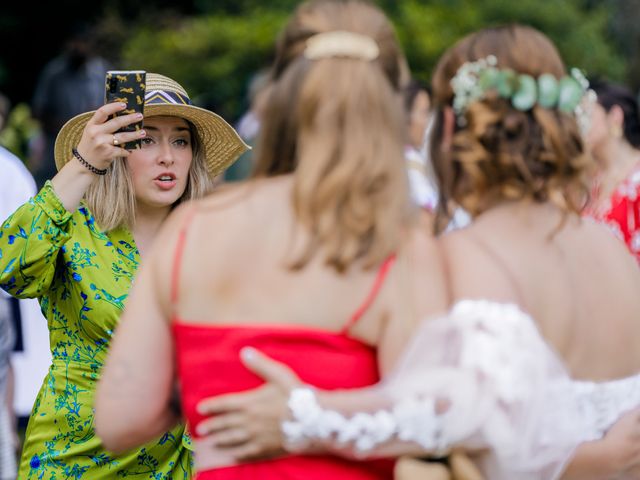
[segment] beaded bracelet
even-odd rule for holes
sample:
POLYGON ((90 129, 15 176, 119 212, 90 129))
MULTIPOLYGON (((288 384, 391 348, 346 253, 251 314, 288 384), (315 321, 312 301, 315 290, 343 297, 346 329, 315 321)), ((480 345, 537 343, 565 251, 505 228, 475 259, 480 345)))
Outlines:
POLYGON ((88 162, 79 154, 79 153, 76 147, 72 148, 72 154, 78 159, 80 163, 93 173, 99 175, 106 175, 108 171, 108 169, 99 169, 95 167, 88 162))

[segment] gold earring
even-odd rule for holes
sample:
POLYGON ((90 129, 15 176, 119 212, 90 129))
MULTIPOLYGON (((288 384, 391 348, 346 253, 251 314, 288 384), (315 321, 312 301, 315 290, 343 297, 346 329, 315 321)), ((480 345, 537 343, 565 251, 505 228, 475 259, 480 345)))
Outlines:
POLYGON ((611 133, 613 137, 617 138, 621 138, 622 136, 622 128, 618 125, 613 125, 610 130, 611 133))

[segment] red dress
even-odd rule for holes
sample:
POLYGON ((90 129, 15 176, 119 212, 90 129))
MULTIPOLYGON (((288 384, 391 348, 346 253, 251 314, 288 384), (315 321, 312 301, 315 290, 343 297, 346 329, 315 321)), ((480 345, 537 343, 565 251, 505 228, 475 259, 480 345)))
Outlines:
MULTIPOLYGON (((640 166, 634 169, 617 187, 605 205, 597 211, 593 209, 588 208, 586 214, 608 225, 618 237, 626 243, 629 249, 640 263, 640 166)), ((597 194, 597 184, 594 189, 597 194)))
MULTIPOLYGON (((246 369, 241 363, 239 353, 244 346, 252 346, 271 357, 290 366, 304 382, 326 389, 358 388, 375 384, 379 379, 376 349, 349 336, 348 331, 359 319, 373 301, 394 259, 390 257, 380 268, 374 285, 366 301, 353 315, 340 332, 331 332, 317 328, 289 325, 235 325, 191 324, 179 318, 175 318, 172 326, 175 344, 178 377, 180 382, 183 411, 190 430, 195 437, 195 427, 203 418, 196 410, 197 403, 202 399, 220 394, 252 389, 263 383, 261 379, 246 369)), ((200 471, 196 476, 197 480, 230 479, 328 480, 337 479, 367 480, 392 479, 394 461, 389 460, 359 462, 332 456, 314 456, 293 455, 275 459, 200 471)), ((183 241, 182 235, 176 255, 174 272, 178 271, 183 241)), ((172 298, 177 300, 176 274, 174 273, 172 298)))

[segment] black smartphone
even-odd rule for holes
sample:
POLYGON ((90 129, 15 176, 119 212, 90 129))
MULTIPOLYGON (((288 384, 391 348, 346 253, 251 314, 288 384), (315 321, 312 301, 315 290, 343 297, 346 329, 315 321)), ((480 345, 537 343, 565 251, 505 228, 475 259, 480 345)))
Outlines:
MULTIPOLYGON (((105 103, 118 102, 123 102, 127 104, 127 108, 117 113, 116 115, 124 115, 134 113, 144 113, 144 105, 146 86, 146 72, 141 70, 133 71, 107 71, 105 81, 105 103)), ((143 121, 141 120, 120 129, 119 132, 128 132, 140 130, 143 126, 143 121)), ((141 140, 139 139, 126 143, 122 146, 128 150, 141 148, 141 140)))

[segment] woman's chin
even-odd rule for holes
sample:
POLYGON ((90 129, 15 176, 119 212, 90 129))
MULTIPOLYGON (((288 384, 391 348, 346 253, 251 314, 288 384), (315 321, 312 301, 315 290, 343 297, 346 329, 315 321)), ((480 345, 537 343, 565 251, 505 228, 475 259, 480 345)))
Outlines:
POLYGON ((143 198, 138 197, 137 202, 150 208, 166 208, 175 204, 180 198, 184 192, 184 190, 175 188, 167 191, 157 191, 144 196, 143 198))

